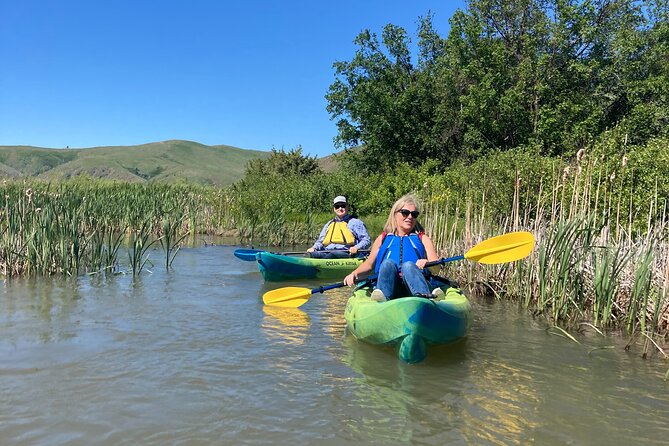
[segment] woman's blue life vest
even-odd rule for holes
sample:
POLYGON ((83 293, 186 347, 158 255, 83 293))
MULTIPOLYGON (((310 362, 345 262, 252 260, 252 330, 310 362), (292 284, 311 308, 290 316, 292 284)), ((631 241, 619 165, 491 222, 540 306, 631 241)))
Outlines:
POLYGON ((350 247, 356 245, 356 240, 354 235, 348 227, 348 221, 352 218, 350 215, 346 215, 341 222, 334 219, 330 221, 325 237, 322 243, 325 247, 331 244, 345 245, 350 247))
POLYGON ((375 265, 375 273, 378 274, 382 262, 387 259, 392 259, 401 271, 401 267, 404 262, 409 261, 417 262, 417 260, 427 258, 425 248, 422 242, 422 237, 425 233, 421 232, 419 233, 414 233, 404 236, 382 233, 383 240, 378 252, 375 265))

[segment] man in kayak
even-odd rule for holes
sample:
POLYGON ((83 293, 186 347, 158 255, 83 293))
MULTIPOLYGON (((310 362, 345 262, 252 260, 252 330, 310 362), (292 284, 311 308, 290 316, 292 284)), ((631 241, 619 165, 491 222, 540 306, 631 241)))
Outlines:
POLYGON ((345 196, 337 196, 333 201, 333 208, 335 215, 333 219, 326 223, 321 232, 319 237, 312 247, 307 250, 308 255, 314 258, 343 258, 356 255, 361 250, 367 249, 371 243, 371 239, 363 222, 354 216, 349 214, 349 205, 345 196))

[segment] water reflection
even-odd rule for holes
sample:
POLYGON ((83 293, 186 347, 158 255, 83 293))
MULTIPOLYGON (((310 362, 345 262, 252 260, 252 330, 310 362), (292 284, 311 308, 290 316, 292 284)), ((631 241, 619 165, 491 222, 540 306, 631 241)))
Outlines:
POLYGON ((531 418, 524 415, 534 407, 538 407, 540 401, 526 372, 515 365, 499 361, 487 364, 475 374, 471 374, 468 386, 471 390, 463 394, 463 403, 468 408, 461 413, 462 422, 467 426, 476 426, 476 428, 468 429, 463 433, 471 443, 508 444, 507 442, 522 444, 528 433, 537 428, 537 424, 531 418))
POLYGON ((360 342, 349 334, 344 341, 345 352, 342 358, 357 374, 354 405, 362 405, 369 416, 359 420, 352 420, 350 427, 380 442, 426 442, 430 444, 445 442, 456 442, 468 444, 525 444, 541 426, 533 416, 526 416, 545 404, 534 385, 532 372, 515 361, 497 357, 494 351, 482 355, 478 345, 473 345, 470 338, 449 345, 429 346, 429 354, 423 363, 412 365, 398 361, 396 345, 371 345, 360 342), (442 426, 438 430, 433 426, 442 426))
POLYGON ((332 340, 338 344, 341 340, 345 333, 345 320, 343 316, 347 301, 350 296, 350 288, 347 287, 337 288, 338 289, 329 290, 322 294, 317 294, 317 300, 314 305, 320 316, 320 324, 324 333, 326 333, 332 340))
POLYGON ((263 311, 265 315, 262 322, 262 328, 270 338, 280 337, 284 343, 299 345, 304 343, 308 334, 311 323, 309 316, 304 312, 297 308, 263 306, 263 311))
POLYGON ((361 409, 363 415, 346 420, 347 428, 352 438, 365 438, 372 442, 384 443, 390 439, 409 444, 411 439, 410 433, 406 431, 406 423, 410 413, 410 404, 400 390, 406 377, 390 346, 374 346, 360 342, 348 333, 343 340, 344 348, 342 360, 357 374, 353 379, 354 387, 352 391, 350 405, 361 409))
MULTIPOLYGON (((61 278, 48 281, 32 278, 7 280, 3 289, 4 296, 0 301, 0 311, 7 323, 20 324, 27 323, 33 327, 33 334, 40 342, 45 343, 73 338, 77 335, 76 326, 76 316, 82 295, 78 289, 78 278, 61 278)), ((8 333, 5 339, 13 337, 14 333, 8 333)))
POLYGON ((359 341, 349 334, 344 340, 345 351, 342 358, 355 373, 351 405, 363 409, 363 417, 350 420, 348 428, 357 434, 348 440, 363 440, 387 444, 426 444, 463 443, 466 426, 461 425, 464 394, 470 375, 467 359, 466 341, 446 346, 437 346, 430 353, 425 361, 419 364, 406 364, 397 359, 397 345, 371 345, 359 341))
MULTIPOLYGON (((296 327, 308 327, 310 323, 310 319, 308 314, 298 308, 268 306, 264 305, 263 308, 263 312, 267 315, 275 319, 287 328, 296 327)), ((271 325, 271 319, 265 318, 266 327, 271 325)))

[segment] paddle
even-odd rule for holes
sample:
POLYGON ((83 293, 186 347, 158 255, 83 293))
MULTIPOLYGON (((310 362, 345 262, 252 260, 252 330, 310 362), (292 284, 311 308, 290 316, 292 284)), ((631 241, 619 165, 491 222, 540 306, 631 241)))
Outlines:
MULTIPOLYGON (((320 287, 319 288, 311 289, 299 287, 285 287, 266 292, 263 296, 263 301, 265 305, 268 305, 284 307, 298 307, 304 304, 312 294, 321 293, 331 289, 339 288, 346 285, 342 282, 334 284, 320 287)), ((370 279, 368 278, 360 280, 358 283, 363 282, 370 279)))
MULTIPOLYGON (((257 249, 236 249, 233 254, 238 258, 245 261, 255 261, 258 253, 265 252, 268 251, 257 249)), ((299 252, 288 252, 278 253, 276 254, 289 255, 294 255, 303 254, 306 252, 302 251, 299 252)))
POLYGON ((529 232, 513 232, 490 238, 476 245, 463 255, 446 258, 431 262, 427 262, 425 266, 428 267, 443 264, 453 261, 465 259, 484 264, 494 264, 505 263, 521 259, 527 256, 532 250, 534 246, 534 236, 529 232))
MULTIPOLYGON (((454 261, 466 259, 485 264, 495 264, 515 261, 527 257, 533 248, 535 240, 532 234, 528 232, 513 232, 488 239, 478 244, 463 255, 438 260, 426 263, 426 267, 443 264, 454 261)), ((305 303, 312 294, 321 293, 325 291, 345 286, 344 282, 312 289, 297 287, 286 287, 266 292, 263 296, 263 304, 286 307, 298 307, 305 303)), ((372 279, 369 277, 355 282, 359 283, 372 279)))
MULTIPOLYGON (((245 261, 256 261, 258 253, 268 252, 268 251, 257 249, 236 249, 233 254, 238 258, 245 261)), ((287 255, 296 255, 305 254, 307 251, 301 251, 297 252, 288 252, 274 253, 272 254, 287 255)), ((348 250, 332 250, 329 252, 348 252, 348 250)), ((369 251, 360 250, 358 253, 368 253, 369 251)))

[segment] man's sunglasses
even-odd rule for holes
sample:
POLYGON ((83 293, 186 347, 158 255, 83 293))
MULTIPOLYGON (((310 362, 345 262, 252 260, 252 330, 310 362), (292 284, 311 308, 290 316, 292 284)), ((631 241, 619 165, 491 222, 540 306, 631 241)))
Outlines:
POLYGON ((406 209, 400 209, 402 210, 398 210, 397 212, 402 214, 403 217, 406 218, 410 215, 415 219, 420 215, 420 212, 418 211, 410 211, 406 209))
POLYGON ((346 208, 347 205, 342 203, 339 203, 334 205, 334 209, 346 208))

